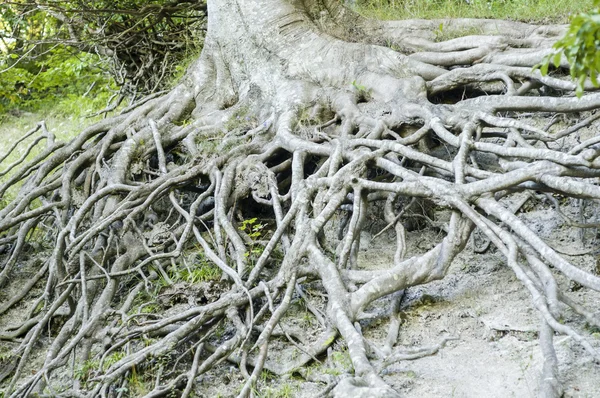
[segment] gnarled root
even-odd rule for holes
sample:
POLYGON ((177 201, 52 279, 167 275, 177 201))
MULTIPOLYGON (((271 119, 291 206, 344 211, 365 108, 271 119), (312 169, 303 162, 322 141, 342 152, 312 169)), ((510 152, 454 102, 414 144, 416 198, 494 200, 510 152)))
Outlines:
MULTIPOLYGON (((574 84, 559 77, 547 77, 507 61, 501 50, 517 44, 540 44, 542 39, 493 36, 433 45, 416 36, 411 40, 411 59, 388 48, 311 36, 310 42, 333 46, 321 61, 300 60, 309 46, 293 56, 285 47, 286 36, 272 48, 290 69, 272 67, 270 84, 263 72, 250 77, 230 65, 217 34, 184 82, 170 93, 88 128, 70 143, 55 142, 44 125, 39 128, 48 145, 31 160, 22 159, 0 186, 2 196, 18 187, 17 195, 0 209, 1 285, 17 292, 0 306, 0 316, 13 310, 28 298, 37 297, 19 323, 0 332, 0 338, 14 345, 10 360, 3 360, 0 375, 7 380, 7 396, 18 397, 46 391, 83 396, 115 396, 122 394, 135 373, 148 368, 157 374, 148 396, 161 396, 173 390, 189 397, 196 378, 226 359, 237 364, 246 380, 239 396, 249 396, 262 369, 285 374, 319 358, 338 336, 346 343, 355 376, 339 381, 333 396, 396 396, 380 374, 392 362, 435 353, 445 344, 407 353, 393 349, 400 325, 394 309, 388 341, 381 348, 363 336, 360 323, 375 300, 444 277, 457 254, 462 251, 475 227, 506 257, 508 265, 529 292, 542 319, 540 338, 545 359, 541 389, 545 396, 560 396, 553 333, 568 334, 598 360, 600 356, 578 324, 561 324, 561 315, 573 311, 599 327, 598 315, 566 294, 561 278, 600 292, 600 278, 570 263, 532 231, 506 200, 521 192, 540 192, 592 201, 599 200, 600 154, 597 136, 572 139, 597 116, 576 128, 539 127, 539 114, 582 113, 600 108, 600 94, 573 98, 574 84), (452 213, 446 223, 421 215, 446 233, 436 245, 421 255, 407 258, 405 222, 413 201, 423 199, 452 213), (396 244, 394 262, 387 269, 365 270, 357 260, 362 231, 379 225, 396 244), (319 333, 291 328, 286 319, 298 300, 305 300, 308 316, 319 333), (269 358, 273 341, 278 337, 301 353, 287 368, 269 358), (349 57, 357 48, 365 51, 347 68, 320 70, 330 57, 349 57), (533 96, 532 90, 545 88, 566 92, 564 96, 533 96), (20 267, 33 273, 30 282, 18 286, 20 267), (490 83, 497 95, 481 95, 481 82, 490 83), (31 365, 34 349, 46 352, 42 362, 31 365), (450 53, 437 65, 432 51, 450 53), (71 384, 59 382, 61 371, 71 375, 71 384), (76 375, 70 360, 85 364, 76 375), (337 233, 332 232, 341 218, 347 219, 337 233), (253 87, 243 86, 243 76, 250 78, 253 87), (40 249, 40 256, 31 256, 31 247, 40 249), (455 98, 456 90, 464 92, 467 98, 455 98), (465 42, 484 44, 465 49, 465 42)), ((267 55, 248 45, 259 66, 267 55)))

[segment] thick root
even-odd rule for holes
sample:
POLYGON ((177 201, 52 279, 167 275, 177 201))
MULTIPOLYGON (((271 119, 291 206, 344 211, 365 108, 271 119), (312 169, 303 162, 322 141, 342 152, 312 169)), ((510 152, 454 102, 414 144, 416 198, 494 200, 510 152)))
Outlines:
MULTIPOLYGON (((197 377, 226 359, 237 364, 245 380, 239 396, 250 396, 263 368, 279 374, 292 372, 321 356, 338 336, 347 345, 355 376, 330 385, 333 396, 398 396, 380 377, 390 363, 436 353, 446 343, 409 353, 394 348, 399 326, 395 303, 388 339, 381 349, 363 336, 358 321, 368 317, 369 306, 377 299, 444 277, 476 227, 501 253, 529 293, 542 318, 540 338, 545 360, 540 390, 547 396, 560 396, 553 333, 568 334, 598 360, 600 356, 579 324, 561 324, 561 315, 574 310, 589 323, 600 325, 596 313, 565 294, 562 278, 600 292, 600 277, 571 264, 524 223, 509 200, 525 192, 580 199, 590 204, 599 199, 600 155, 597 136, 580 130, 596 121, 600 93, 573 98, 574 84, 560 76, 546 77, 529 69, 545 51, 515 63, 516 47, 550 45, 540 32, 556 34, 552 29, 517 25, 527 31, 517 37, 510 22, 500 34, 434 43, 417 33, 403 42, 407 55, 371 44, 342 42, 301 24, 298 32, 273 33, 290 17, 287 4, 277 11, 286 16, 265 32, 247 20, 226 41, 219 31, 208 37, 205 52, 181 85, 168 94, 90 127, 70 143, 56 142, 43 124, 29 134, 42 133, 31 145, 31 149, 45 138, 48 144, 36 157, 9 165, 0 195, 19 189, 0 211, 0 285, 16 292, 0 306, 0 315, 16 311, 18 304, 36 299, 19 323, 0 331, 0 339, 13 344, 10 359, 1 361, 0 380, 5 379, 7 396, 22 397, 47 391, 80 396, 117 396, 124 392, 130 375, 143 368, 157 372, 151 397, 175 391, 189 397, 197 377), (426 213, 418 215, 446 233, 436 245, 420 256, 406 258, 406 224, 416 200, 426 200, 451 215, 447 221, 432 220, 426 213), (394 262, 386 269, 364 270, 356 260, 363 230, 378 227, 396 244, 394 262), (303 299, 319 333, 289 329, 285 319, 297 301, 303 299), (271 342, 278 337, 303 352, 290 367, 270 361, 271 342), (227 46, 244 45, 258 72, 250 76, 235 65, 227 46), (588 116, 583 122, 569 128, 558 124, 540 128, 540 117, 562 113, 588 116), (256 34, 264 39, 269 32, 277 37, 268 54, 256 44, 256 34), (291 39, 307 38, 297 54, 288 52, 291 39), (70 360, 90 365, 75 377, 70 360), (43 361, 32 366, 33 350, 45 350, 43 361), (34 276, 18 287, 22 267, 34 276), (318 60, 305 55, 329 47, 318 60), (72 372, 70 385, 59 381, 65 372, 72 372), (318 293, 319 300, 305 292, 305 286, 318 293), (286 62, 273 65, 273 53, 286 62), (481 95, 487 87, 497 95, 481 95), (38 248, 40 256, 31 256, 31 248, 38 248)), ((238 16, 208 6, 217 22, 238 16)), ((587 223, 578 221, 568 225, 578 229, 587 223)))

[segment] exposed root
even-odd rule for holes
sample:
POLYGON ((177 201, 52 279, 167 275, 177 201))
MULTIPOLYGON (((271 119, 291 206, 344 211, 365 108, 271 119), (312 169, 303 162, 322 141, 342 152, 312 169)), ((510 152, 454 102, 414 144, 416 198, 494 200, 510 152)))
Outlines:
MULTIPOLYGON (((0 332, 0 339, 18 343, 0 370, 2 378, 10 377, 6 396, 23 397, 48 390, 76 396, 119 396, 139 369, 152 369, 154 387, 146 396, 161 396, 173 391, 189 397, 197 377, 226 359, 237 364, 246 379, 239 396, 250 396, 263 368, 277 374, 289 374, 321 356, 339 336, 347 345, 355 375, 329 387, 335 396, 383 396, 397 396, 382 378, 382 371, 393 362, 437 353, 445 343, 411 352, 394 348, 400 326, 397 297, 386 342, 380 347, 363 336, 360 326, 374 300, 444 277, 454 258, 464 249, 475 227, 506 257, 507 263, 530 293, 541 318, 540 341, 545 360, 540 391, 546 396, 560 396, 561 390, 552 340, 554 333, 569 335, 599 361, 600 356, 579 324, 562 324, 560 315, 573 311, 597 326, 600 322, 592 309, 566 296, 563 279, 573 281, 588 289, 600 291, 600 278, 570 263, 532 231, 519 216, 524 201, 515 207, 508 199, 523 191, 594 201, 600 199, 600 154, 597 137, 577 135, 597 120, 597 113, 568 128, 556 123, 545 128, 535 118, 538 114, 581 113, 600 108, 600 93, 573 98, 574 84, 558 76, 542 76, 530 68, 547 50, 527 59, 514 47, 551 45, 543 33, 559 34, 548 28, 502 22, 500 35, 469 37, 435 44, 417 33, 402 42, 409 56, 377 46, 331 39, 300 24, 298 34, 276 34, 270 50, 286 61, 269 69, 271 81, 261 72, 251 76, 230 61, 225 49, 238 39, 258 68, 271 56, 255 44, 264 27, 239 24, 231 40, 208 36, 204 53, 180 87, 86 129, 70 143, 55 142, 43 123, 27 135, 42 133, 27 148, 27 153, 45 138, 48 145, 29 161, 24 157, 6 167, 0 195, 19 189, 0 211, 1 286, 16 291, 0 305, 0 315, 13 311, 17 304, 35 298, 35 303, 17 324, 0 332), (406 226, 416 201, 422 199, 452 212, 448 222, 433 221, 444 234, 438 244, 420 256, 406 258, 406 226), (374 216, 380 232, 396 242, 394 261, 386 270, 364 270, 356 260, 363 230, 372 229, 374 216), (288 329, 286 317, 300 299, 320 332, 288 329), (270 344, 277 338, 298 349, 300 355, 288 366, 270 360, 270 344), (71 360, 92 366, 64 385, 58 375, 69 370, 71 360), (15 288, 20 266, 32 272, 29 282, 15 288), (289 52, 286 42, 308 36, 296 55, 289 52), (43 362, 30 369, 33 350, 45 350, 43 362), (328 46, 321 59, 310 63, 305 56, 328 46), (497 95, 480 96, 482 81, 497 95), (532 91, 561 93, 555 96, 535 96, 532 91), (47 245, 38 256, 31 256, 32 248, 47 245), (527 30, 517 38, 514 27, 527 30), (349 67, 337 67, 350 57, 349 67), (324 67, 336 58, 336 68, 324 67)), ((208 15, 225 18, 223 9, 210 10, 208 15)), ((287 16, 273 26, 275 30, 291 17, 287 16)), ((591 224, 572 221, 571 228, 591 224)))

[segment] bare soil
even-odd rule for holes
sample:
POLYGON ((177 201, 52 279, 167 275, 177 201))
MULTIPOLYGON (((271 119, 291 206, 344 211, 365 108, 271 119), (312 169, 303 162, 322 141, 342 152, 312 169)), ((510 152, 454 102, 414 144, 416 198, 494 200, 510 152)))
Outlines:
MULTIPOLYGON (((540 318, 533 306, 529 294, 506 264, 506 259, 493 248, 482 254, 474 253, 472 243, 457 258, 445 279, 407 290, 402 307, 402 325, 396 348, 411 348, 436 345, 448 336, 457 337, 435 355, 391 365, 384 372, 384 379, 405 397, 473 397, 500 398, 537 396, 539 378, 543 362, 542 354, 538 344, 540 318)), ((345 347, 337 345, 327 356, 312 364, 307 372, 281 379, 265 373, 255 392, 257 397, 293 397, 306 398, 318 396, 325 389, 327 381, 342 377, 351 370, 345 347)), ((557 335, 554 340, 558 358, 560 375, 566 397, 600 397, 600 366, 570 337, 557 335)), ((521 216, 552 246, 571 253, 584 252, 579 231, 564 227, 549 204, 531 201, 525 206, 536 206, 521 216)), ((200 397, 235 397, 244 379, 235 365, 226 363, 201 377, 195 392, 200 397)), ((392 263, 393 247, 389 236, 382 236, 371 242, 367 233, 363 238, 364 246, 359 257, 359 268, 370 269, 387 267, 392 263)), ((382 344, 387 334, 389 301, 381 298, 369 311, 378 315, 373 320, 361 322, 363 332, 369 339, 382 344)), ((439 238, 434 228, 410 232, 407 237, 408 257, 427 251, 439 238)), ((314 337, 320 332, 317 325, 303 322, 303 307, 299 303, 283 323, 287 331, 314 329, 314 337)), ((570 297, 600 309, 600 294, 587 292, 571 285, 570 297)), ((284 362, 295 354, 281 338, 274 341, 271 352, 276 354, 272 360, 284 362)), ((568 256, 570 261, 587 270, 595 268, 597 259, 593 254, 568 256)), ((588 329, 594 346, 600 349, 600 331, 588 329)), ((575 313, 563 322, 585 323, 575 313)))

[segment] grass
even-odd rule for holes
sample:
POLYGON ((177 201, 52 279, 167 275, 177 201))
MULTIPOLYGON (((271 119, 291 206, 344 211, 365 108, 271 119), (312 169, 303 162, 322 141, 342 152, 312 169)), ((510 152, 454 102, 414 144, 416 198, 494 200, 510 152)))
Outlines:
POLYGON ((273 374, 267 371, 263 371, 261 374, 260 379, 253 392, 257 398, 292 398, 296 396, 300 387, 291 381, 282 382, 276 379, 273 374))
POLYGON ((513 20, 526 22, 549 23, 568 23, 570 15, 590 10, 593 6, 593 0, 444 0, 358 0, 355 10, 368 17, 386 20, 415 19, 460 18, 484 18, 513 20))
MULTIPOLYGON (((45 121, 47 129, 54 134, 56 141, 67 141, 77 136, 82 130, 82 126, 89 125, 96 121, 101 120, 102 116, 87 117, 105 107, 107 98, 92 98, 75 96, 60 100, 53 104, 47 104, 43 107, 32 112, 16 110, 0 115, 0 157, 4 155, 12 145, 16 141, 28 131, 35 127, 40 121, 45 121)), ((36 134, 19 145, 10 156, 2 164, 7 165, 20 158, 29 145, 39 134, 36 134)), ((46 145, 45 141, 41 141, 28 157, 30 159, 40 152, 46 145)))
MULTIPOLYGON (((0 158, 4 156, 12 145, 27 132, 32 129, 41 121, 45 121, 48 131, 54 134, 56 141, 68 141, 77 136, 82 130, 82 126, 86 126, 103 118, 99 116, 90 118, 89 115, 102 109, 106 106, 108 95, 100 95, 92 98, 72 95, 58 99, 53 103, 48 99, 43 106, 31 112, 14 109, 0 115, 0 158)), ((0 173, 6 169, 9 165, 21 158, 29 146, 42 133, 40 131, 21 143, 0 165, 0 173)), ((46 140, 42 140, 29 154, 25 161, 32 159, 47 147, 46 140)), ((12 187, 0 200, 0 209, 4 203, 10 200, 18 187, 12 187)), ((6 180, 8 176, 1 176, 0 184, 6 180)))
POLYGON ((100 95, 92 97, 79 96, 74 94, 59 98, 47 98, 40 107, 33 110, 26 110, 12 109, 0 115, 0 136, 2 140, 0 147, 0 153, 12 142, 20 137, 26 131, 32 128, 42 120, 46 121, 47 126, 57 139, 65 140, 75 137, 81 130, 83 125, 88 125, 101 119, 101 116, 92 117, 88 116, 106 107, 109 94, 104 92, 100 95))
POLYGON ((181 272, 181 280, 182 280, 191 284, 195 284, 200 282, 217 281, 221 278, 222 272, 219 268, 207 262, 199 264, 190 269, 184 268, 181 272))

